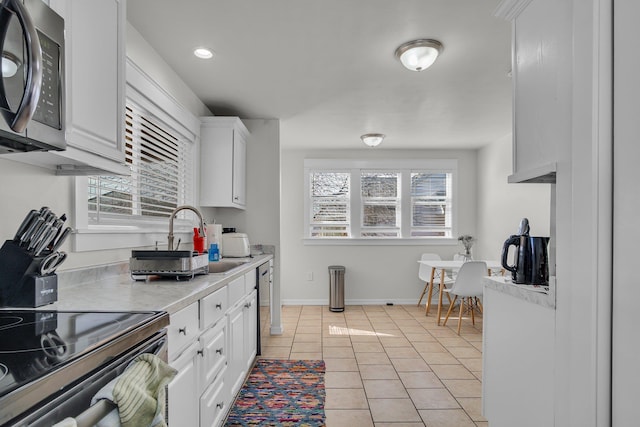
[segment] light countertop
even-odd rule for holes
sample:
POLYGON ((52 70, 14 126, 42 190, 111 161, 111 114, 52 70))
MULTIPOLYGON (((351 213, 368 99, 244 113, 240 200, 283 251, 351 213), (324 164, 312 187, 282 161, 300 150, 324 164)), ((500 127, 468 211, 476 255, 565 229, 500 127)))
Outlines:
POLYGON ((556 281, 554 276, 549 279, 549 285, 548 290, 541 286, 525 285, 520 285, 512 283, 511 278, 507 276, 492 276, 483 278, 483 283, 485 287, 502 292, 523 300, 548 308, 555 309, 555 291, 556 281))
POLYGON ((234 260, 247 260, 248 262, 224 274, 211 274, 197 275, 192 279, 179 281, 174 278, 165 278, 136 281, 131 278, 127 263, 110 265, 84 269, 66 271, 59 273, 58 299, 56 303, 37 308, 43 310, 137 311, 161 310, 174 313, 222 287, 234 279, 241 276, 273 258, 272 253, 234 260))

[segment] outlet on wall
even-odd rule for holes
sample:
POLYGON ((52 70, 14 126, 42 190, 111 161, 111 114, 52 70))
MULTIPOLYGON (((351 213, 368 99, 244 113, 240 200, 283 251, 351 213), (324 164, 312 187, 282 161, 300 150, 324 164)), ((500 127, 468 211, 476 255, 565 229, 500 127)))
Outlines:
POLYGON ((313 272, 307 272, 306 276, 306 280, 309 281, 313 281, 313 272))

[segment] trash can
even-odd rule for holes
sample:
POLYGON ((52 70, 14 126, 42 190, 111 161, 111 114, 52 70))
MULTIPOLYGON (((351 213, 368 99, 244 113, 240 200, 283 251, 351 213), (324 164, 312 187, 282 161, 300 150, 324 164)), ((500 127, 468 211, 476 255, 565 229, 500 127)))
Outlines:
POLYGON ((344 285, 345 267, 343 266, 335 265, 328 267, 329 271, 329 309, 333 312, 344 312, 344 285))

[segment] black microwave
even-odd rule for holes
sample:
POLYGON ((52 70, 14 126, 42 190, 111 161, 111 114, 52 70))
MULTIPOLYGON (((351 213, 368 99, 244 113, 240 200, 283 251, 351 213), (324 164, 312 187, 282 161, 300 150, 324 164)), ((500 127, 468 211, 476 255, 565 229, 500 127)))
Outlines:
POLYGON ((64 116, 65 107, 64 68, 64 20, 40 0, 0 0, 0 47, 2 54, 2 73, 0 83, 0 154, 35 151, 64 150, 66 146, 64 116))

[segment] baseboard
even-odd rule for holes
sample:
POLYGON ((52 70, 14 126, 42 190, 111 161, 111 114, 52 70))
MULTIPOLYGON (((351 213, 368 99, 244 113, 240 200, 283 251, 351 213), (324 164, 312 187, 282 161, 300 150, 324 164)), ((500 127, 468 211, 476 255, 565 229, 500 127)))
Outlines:
MULTIPOLYGON (((416 299, 345 299, 345 305, 416 305, 417 303, 416 299)), ((286 299, 282 301, 282 305, 296 305, 319 306, 329 306, 329 299, 286 299)))

